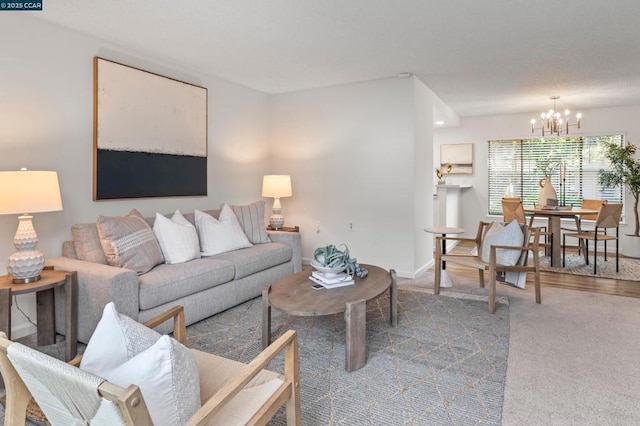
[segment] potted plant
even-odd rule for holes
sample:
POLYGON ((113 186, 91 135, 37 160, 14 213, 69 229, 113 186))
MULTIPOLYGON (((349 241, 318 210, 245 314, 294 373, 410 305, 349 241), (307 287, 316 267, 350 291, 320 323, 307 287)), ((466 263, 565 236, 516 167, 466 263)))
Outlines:
MULTIPOLYGON (((607 188, 624 185, 634 197, 633 209, 635 217, 635 229, 633 234, 627 234, 636 237, 640 237, 640 215, 638 210, 640 193, 640 160, 635 157, 637 147, 632 144, 621 146, 613 142, 606 144, 605 151, 605 155, 611 164, 611 170, 600 170, 598 182, 603 188, 607 188)), ((636 241, 633 245, 635 247, 640 246, 640 241, 636 241)))
POLYGON ((438 184, 446 184, 446 175, 450 174, 452 170, 452 165, 450 164, 444 164, 446 165, 442 165, 442 167, 438 169, 438 168, 435 169, 436 175, 438 179, 438 184))

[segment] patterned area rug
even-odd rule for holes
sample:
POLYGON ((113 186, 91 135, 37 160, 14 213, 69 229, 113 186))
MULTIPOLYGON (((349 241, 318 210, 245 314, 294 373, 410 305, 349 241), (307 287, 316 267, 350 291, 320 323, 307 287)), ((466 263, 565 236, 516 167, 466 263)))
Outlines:
POLYGON ((616 273, 616 269, 615 254, 608 255, 606 262, 603 256, 597 256, 597 274, 593 275, 593 254, 591 253, 589 261, 591 265, 586 265, 584 257, 574 254, 566 254, 566 267, 553 267, 549 266, 549 257, 541 256, 540 259, 541 263, 540 267, 543 271, 590 276, 595 276, 605 278, 613 278, 623 280, 636 281, 640 281, 640 259, 628 258, 619 257, 619 272, 616 273))
MULTIPOLYGON (((495 315, 488 314, 486 298, 467 299, 440 296, 418 291, 399 290, 398 326, 394 328, 388 324, 388 297, 382 297, 367 304, 367 364, 361 369, 348 374, 345 370, 345 335, 343 315, 316 317, 292 317, 273 309, 272 326, 274 339, 288 329, 298 330, 301 380, 302 425, 330 425, 479 424, 500 425, 506 372, 509 335, 509 310, 507 304, 499 304, 495 315)), ((188 328, 189 345, 246 363, 261 351, 261 299, 255 299, 188 328)), ((285 424, 284 414, 281 410, 273 424, 285 424)), ((271 368, 282 371, 282 360, 271 368)))
MULTIPOLYGON (((488 314, 486 297, 461 294, 457 297, 435 296, 429 291, 400 289, 398 293, 398 327, 391 327, 388 322, 389 303, 387 295, 367 304, 367 364, 361 369, 348 374, 345 370, 345 331, 343 315, 316 317, 292 317, 272 309, 272 331, 274 339, 290 328, 299 332, 299 343, 302 425, 474 425, 479 424, 500 425, 503 401, 509 341, 509 304, 498 302, 495 315, 488 314)), ((247 363, 261 352, 261 299, 257 298, 193 325, 187 327, 189 346, 247 363)), ((39 348, 44 352, 62 359, 64 351, 64 343, 58 335, 58 344, 39 348)), ((283 408, 270 424, 286 425, 285 413, 283 408)), ((269 368, 282 372, 284 359, 280 356, 269 368)), ((35 347, 35 334, 19 341, 35 347)), ((28 425, 43 424, 27 420, 28 425)), ((0 419, 5 416, 0 405, 0 419)), ((83 353, 84 345, 79 345, 79 351, 83 353)))

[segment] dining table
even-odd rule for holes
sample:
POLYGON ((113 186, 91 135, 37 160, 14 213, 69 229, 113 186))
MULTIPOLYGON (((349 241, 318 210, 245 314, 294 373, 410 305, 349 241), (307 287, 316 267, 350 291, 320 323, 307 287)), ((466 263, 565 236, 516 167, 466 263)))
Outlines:
POLYGON ((540 207, 533 206, 524 208, 525 213, 531 214, 535 217, 546 217, 548 220, 548 230, 552 233, 551 237, 552 239, 550 265, 553 267, 561 267, 561 219, 565 218, 574 218, 577 216, 593 214, 598 214, 599 210, 579 207, 540 207))

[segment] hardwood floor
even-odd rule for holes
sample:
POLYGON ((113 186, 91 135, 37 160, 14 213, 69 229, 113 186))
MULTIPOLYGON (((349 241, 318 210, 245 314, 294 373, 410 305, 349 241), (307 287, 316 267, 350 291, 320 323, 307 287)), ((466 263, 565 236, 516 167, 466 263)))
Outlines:
MULTIPOLYGON (((632 281, 594 277, 550 272, 541 272, 541 285, 546 286, 567 289, 636 298, 640 298, 640 281, 632 281)), ((447 268, 456 275, 461 275, 477 279, 477 270, 453 264, 448 264, 447 268)), ((466 246, 462 244, 455 248, 453 252, 460 250, 471 249, 472 246, 466 246)), ((527 284, 533 285, 533 275, 528 273, 527 284)))

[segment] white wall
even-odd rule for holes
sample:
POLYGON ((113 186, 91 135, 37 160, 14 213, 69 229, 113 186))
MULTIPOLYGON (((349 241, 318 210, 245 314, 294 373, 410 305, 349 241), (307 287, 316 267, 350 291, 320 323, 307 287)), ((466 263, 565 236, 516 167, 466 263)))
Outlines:
MULTIPOLYGON (((95 221, 98 215, 123 215, 135 207, 145 215, 152 215, 157 211, 167 213, 179 208, 184 211, 191 211, 195 208, 216 208, 222 202, 250 202, 260 199, 261 178, 268 170, 267 117, 268 95, 209 76, 191 72, 146 58, 133 52, 23 14, 2 15, 0 38, 3 42, 0 64, 0 170, 16 170, 23 166, 33 170, 56 170, 59 174, 64 210, 60 212, 35 214, 34 225, 39 236, 39 249, 48 257, 60 255, 61 242, 70 237, 70 228, 73 223, 95 221), (208 88, 208 197, 201 197, 92 202, 93 68, 92 59, 95 55, 208 88)), ((12 244, 18 221, 14 216, 0 216, 0 258, 2 262, 15 250, 12 244)), ((35 298, 28 294, 21 305, 35 318, 35 298)), ((13 312, 14 330, 25 324, 20 314, 13 312)), ((0 272, 6 273, 5 264, 0 272)))
MULTIPOLYGON (((448 178, 447 183, 472 183, 473 188, 463 191, 461 203, 462 211, 462 227, 466 228, 468 237, 474 235, 479 221, 490 219, 487 215, 488 205, 488 139, 531 138, 529 122, 537 113, 526 114, 463 118, 459 127, 436 129, 434 136, 434 155, 437 164, 439 160, 439 146, 444 144, 470 142, 474 143, 474 175, 456 175, 448 178)), ((636 145, 640 145, 640 106, 586 110, 582 110, 583 120, 579 131, 573 126, 570 135, 581 135, 624 134, 627 140, 636 145)), ((628 193, 625 207, 625 214, 628 223, 621 226, 621 234, 633 232, 633 221, 632 196, 628 193)), ((621 251, 634 241, 624 236, 621 240, 621 251)))
POLYGON ((433 211, 430 190, 432 182, 415 165, 427 164, 426 168, 431 170, 432 156, 430 127, 431 111, 425 87, 418 80, 392 78, 272 96, 270 108, 270 136, 274 173, 291 174, 294 197, 281 199, 286 225, 300 225, 303 231, 303 257, 310 259, 315 248, 329 244, 347 244, 352 254, 361 262, 394 269, 402 276, 410 276, 432 258, 431 242, 422 231, 433 211), (429 110, 428 125, 417 115, 429 110), (348 231, 351 222, 354 230, 348 231))
POLYGON ((414 146, 413 163, 414 173, 414 249, 414 270, 416 274, 428 270, 433 264, 433 247, 434 239, 432 235, 424 233, 424 227, 435 225, 435 213, 433 193, 432 189, 434 184, 434 173, 432 173, 433 155, 433 116, 434 104, 439 100, 428 87, 419 80, 414 78, 414 146))

